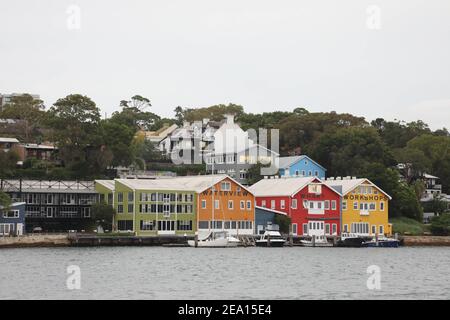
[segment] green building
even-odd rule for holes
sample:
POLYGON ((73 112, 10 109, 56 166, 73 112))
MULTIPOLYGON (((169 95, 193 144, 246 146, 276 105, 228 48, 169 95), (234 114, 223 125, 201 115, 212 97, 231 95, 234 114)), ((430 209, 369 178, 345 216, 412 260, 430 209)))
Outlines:
POLYGON ((139 236, 174 235, 193 235, 196 230, 196 220, 197 212, 196 195, 195 188, 190 188, 177 181, 180 179, 159 179, 155 180, 133 179, 117 179, 115 180, 96 180, 95 187, 99 195, 100 200, 113 206, 116 212, 113 223, 113 229, 120 232, 133 232, 139 236))

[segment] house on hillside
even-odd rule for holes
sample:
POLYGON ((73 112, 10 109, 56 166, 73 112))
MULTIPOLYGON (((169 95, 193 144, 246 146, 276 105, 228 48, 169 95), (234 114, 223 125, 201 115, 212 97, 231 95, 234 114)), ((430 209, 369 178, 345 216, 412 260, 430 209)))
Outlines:
POLYGON ((326 177, 326 169, 315 161, 309 157, 305 155, 299 156, 279 157, 279 177, 309 177, 314 176, 323 179, 326 177))

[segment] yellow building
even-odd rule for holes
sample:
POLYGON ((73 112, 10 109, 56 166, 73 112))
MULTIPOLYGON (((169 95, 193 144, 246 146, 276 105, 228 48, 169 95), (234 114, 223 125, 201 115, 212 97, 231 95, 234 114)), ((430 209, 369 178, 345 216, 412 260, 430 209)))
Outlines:
POLYGON ((392 198, 385 192, 368 179, 345 178, 343 179, 329 179, 325 182, 343 195, 341 219, 342 232, 346 233, 354 233, 367 236, 384 235, 392 235, 392 226, 388 220, 388 214, 389 202, 392 198))

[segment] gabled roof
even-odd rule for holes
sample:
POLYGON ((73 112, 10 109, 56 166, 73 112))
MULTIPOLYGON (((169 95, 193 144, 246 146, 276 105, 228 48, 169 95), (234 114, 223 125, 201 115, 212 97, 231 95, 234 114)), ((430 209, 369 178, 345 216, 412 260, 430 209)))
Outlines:
POLYGON ((312 162, 321 168, 325 171, 326 171, 326 168, 325 168, 321 165, 306 155, 302 155, 298 156, 280 157, 279 158, 279 168, 282 169, 288 168, 296 163, 297 163, 302 160, 306 159, 311 162, 312 162))
POLYGON ((112 191, 116 190, 115 189, 115 181, 113 180, 95 180, 95 182, 107 188, 112 191))
POLYGON ((134 190, 174 190, 193 191, 197 193, 200 193, 225 179, 229 179, 236 183, 243 189, 249 192, 252 192, 227 175, 201 175, 197 176, 190 176, 149 180, 147 179, 116 179, 116 181, 134 190))
POLYGON ((390 199, 392 199, 392 197, 368 179, 364 178, 360 178, 358 179, 353 179, 333 180, 329 180, 325 181, 325 184, 331 187, 342 187, 342 194, 345 195, 352 191, 364 183, 367 182, 371 185, 376 188, 384 194, 390 199))
POLYGON ((253 185, 249 188, 252 193, 257 197, 266 196, 293 196, 305 187, 312 182, 316 180, 322 184, 322 181, 316 177, 293 177, 291 178, 265 179, 261 180, 253 185))

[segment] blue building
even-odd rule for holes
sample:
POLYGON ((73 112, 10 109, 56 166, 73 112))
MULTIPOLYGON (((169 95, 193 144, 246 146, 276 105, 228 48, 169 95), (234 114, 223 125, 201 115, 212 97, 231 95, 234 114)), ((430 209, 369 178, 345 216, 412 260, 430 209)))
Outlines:
POLYGON ((304 154, 300 156, 282 157, 279 158, 279 177, 297 177, 299 176, 306 177, 314 176, 323 179, 326 177, 326 169, 322 166, 304 154))
POLYGON ((25 228, 25 208, 26 202, 15 202, 7 209, 0 207, 0 236, 19 235, 17 236, 23 235, 25 228))
POLYGON ((267 227, 269 227, 271 231, 272 230, 278 230, 278 225, 276 225, 275 218, 276 215, 281 215, 285 216, 287 215, 283 212, 278 211, 267 208, 256 206, 255 209, 255 230, 257 235, 265 234, 264 233, 267 227))

